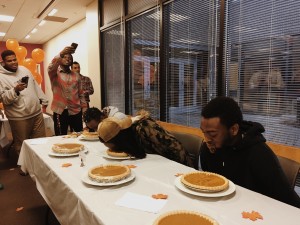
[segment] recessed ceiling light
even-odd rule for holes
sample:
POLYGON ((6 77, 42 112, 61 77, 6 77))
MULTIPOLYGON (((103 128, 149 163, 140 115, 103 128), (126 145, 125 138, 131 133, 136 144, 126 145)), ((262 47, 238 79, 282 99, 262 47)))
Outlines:
POLYGON ((59 10, 56 9, 52 9, 48 15, 48 16, 52 16, 59 10))
POLYGON ((30 37, 30 35, 28 35, 24 38, 27 39, 31 38, 30 37))
POLYGON ((1 32, 0 31, 0 36, 5 36, 6 34, 7 33, 1 32))
POLYGON ((8 22, 12 22, 14 19, 14 17, 13 16, 1 15, 0 16, 0 21, 8 22))
POLYGON ((46 22, 47 21, 43 20, 37 25, 41 26, 45 24, 46 22))
POLYGON ((37 32, 37 28, 35 28, 30 32, 32 33, 36 33, 37 32))

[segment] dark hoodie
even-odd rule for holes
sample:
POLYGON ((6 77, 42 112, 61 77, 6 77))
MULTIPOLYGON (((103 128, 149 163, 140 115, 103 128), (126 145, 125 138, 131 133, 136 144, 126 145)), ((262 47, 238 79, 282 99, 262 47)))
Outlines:
POLYGON ((203 170, 220 174, 231 180, 234 183, 243 187, 270 197, 294 206, 300 208, 300 199, 299 197, 289 184, 276 156, 271 149, 267 146, 266 141, 262 134, 265 130, 261 124, 254 122, 243 121, 241 125, 238 139, 233 146, 225 146, 214 153, 211 153, 205 143, 201 147, 200 154, 201 166, 203 170))

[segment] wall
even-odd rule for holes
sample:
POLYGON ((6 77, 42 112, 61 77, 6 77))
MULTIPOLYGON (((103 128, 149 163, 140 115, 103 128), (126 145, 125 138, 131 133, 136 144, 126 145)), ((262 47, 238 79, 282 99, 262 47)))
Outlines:
MULTIPOLYGON (((51 103, 52 101, 52 92, 51 87, 50 80, 47 74, 47 67, 53 58, 54 56, 58 55, 61 50, 66 46, 70 46, 72 42, 79 43, 75 53, 73 55, 74 61, 78 61, 81 66, 81 74, 88 76, 91 78, 95 92, 92 96, 90 96, 91 101, 90 106, 101 108, 100 97, 100 87, 99 44, 99 37, 98 14, 98 4, 96 0, 87 7, 86 18, 68 29, 51 40, 44 44, 45 57, 44 62, 45 67, 44 71, 45 77, 44 76, 45 84, 45 92, 51 103)), ((47 108, 47 113, 53 114, 49 105, 47 108)))

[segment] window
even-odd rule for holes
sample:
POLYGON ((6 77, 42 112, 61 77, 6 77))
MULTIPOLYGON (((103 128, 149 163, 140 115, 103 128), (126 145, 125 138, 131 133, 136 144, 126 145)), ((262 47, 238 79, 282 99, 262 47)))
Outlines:
POLYGON ((260 122, 266 129, 265 136, 268 141, 292 145, 300 146, 299 129, 299 108, 300 86, 300 59, 299 55, 300 51, 300 20, 299 16, 300 8, 300 1, 269 0, 267 1, 249 0, 243 1, 229 0, 227 6, 228 10, 227 15, 226 58, 225 68, 227 68, 226 73, 226 94, 236 99, 242 108, 246 120, 260 122))

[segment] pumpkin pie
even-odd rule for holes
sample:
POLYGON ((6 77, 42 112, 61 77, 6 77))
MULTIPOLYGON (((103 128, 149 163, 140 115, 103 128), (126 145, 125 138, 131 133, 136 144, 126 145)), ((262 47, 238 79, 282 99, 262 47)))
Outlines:
POLYGON ((91 140, 97 139, 98 140, 99 139, 98 134, 97 132, 86 132, 86 131, 82 133, 82 137, 85 139, 93 139, 91 140))
POLYGON ((120 157, 120 158, 124 157, 128 157, 129 155, 127 153, 123 152, 116 152, 110 149, 109 149, 106 151, 107 155, 114 157, 120 157))
POLYGON ((183 211, 174 211, 168 212, 164 214, 157 218, 153 225, 180 225, 185 224, 210 225, 218 225, 218 222, 216 221, 212 218, 208 216, 201 213, 189 211, 181 210, 183 211))
POLYGON ((107 165, 102 165, 91 168, 88 172, 88 175, 91 180, 103 183, 111 183, 119 181, 128 177, 131 175, 131 170, 128 166, 124 165, 116 164, 105 164, 107 165))
POLYGON ((64 143, 62 144, 53 144, 52 148, 53 152, 57 153, 66 154, 78 153, 79 151, 84 149, 84 145, 76 143, 64 143))
POLYGON ((222 191, 228 188, 229 184, 229 182, 227 178, 218 174, 209 172, 205 172, 197 171, 198 172, 193 172, 185 174, 181 176, 181 181, 186 187, 197 191, 216 192, 222 191))

